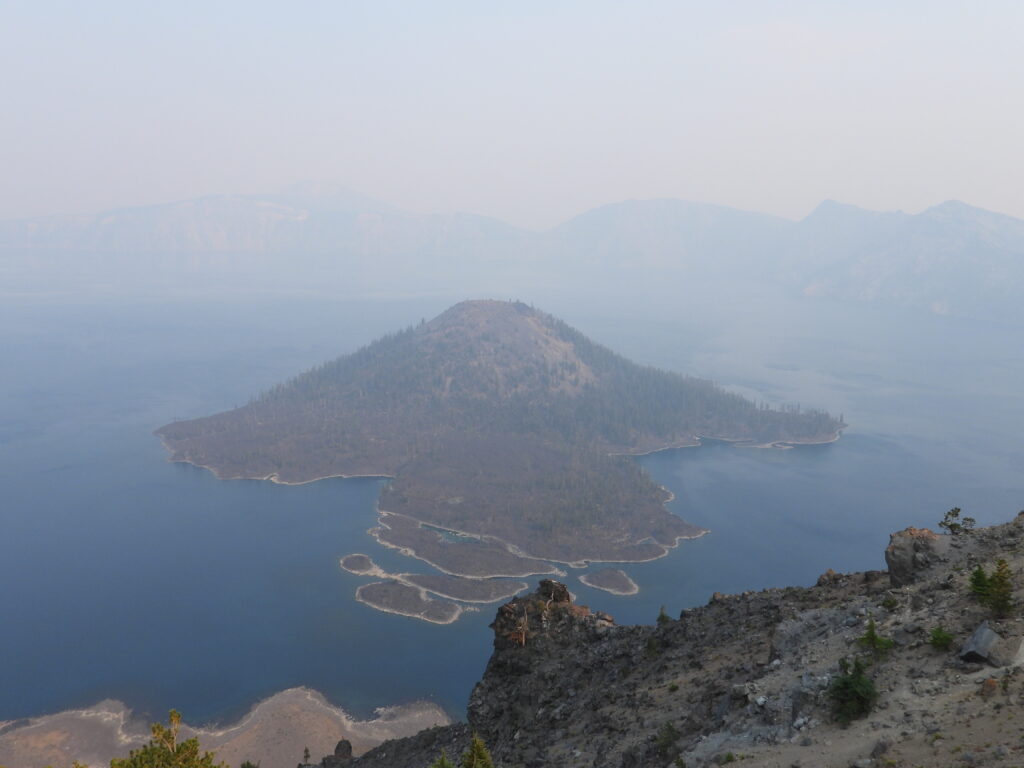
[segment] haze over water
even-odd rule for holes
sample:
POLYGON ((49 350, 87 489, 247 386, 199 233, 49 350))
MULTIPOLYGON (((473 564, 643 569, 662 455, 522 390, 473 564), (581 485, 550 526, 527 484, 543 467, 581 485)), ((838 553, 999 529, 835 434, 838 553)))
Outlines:
MULTIPOLYGON (((154 717, 175 706, 192 722, 234 717, 260 698, 294 685, 310 685, 355 714, 417 698, 433 698, 458 717, 490 654, 491 604, 447 627, 379 613, 352 600, 360 579, 338 568, 340 555, 365 551, 389 571, 425 570, 414 561, 376 546, 364 532, 371 524, 379 480, 332 480, 294 487, 254 481, 221 482, 195 467, 170 464, 152 429, 172 419, 199 416, 241 404, 257 392, 308 367, 440 311, 464 296, 397 301, 247 300, 200 302, 59 304, 41 299, 8 300, 0 310, 0 345, 5 351, 5 374, 0 381, 0 477, 5 535, 0 538, 0 598, 0 720, 31 716, 115 697, 154 717)), ((752 397, 843 411, 851 427, 835 445, 786 451, 741 450, 717 445, 658 454, 640 460, 653 476, 676 494, 672 510, 713 532, 657 561, 625 567, 642 589, 636 598, 619 598, 584 587, 570 571, 568 582, 581 601, 614 614, 621 623, 652 622, 662 604, 671 612, 706 601, 712 592, 812 583, 821 571, 881 568, 888 532, 910 525, 934 525, 946 509, 957 504, 984 524, 1009 519, 1024 503, 1024 473, 1016 428, 1024 422, 1023 375, 1013 328, 858 306, 745 295, 730 306, 691 297, 660 306, 616 305, 551 293, 535 303, 636 361, 711 377, 752 397)))

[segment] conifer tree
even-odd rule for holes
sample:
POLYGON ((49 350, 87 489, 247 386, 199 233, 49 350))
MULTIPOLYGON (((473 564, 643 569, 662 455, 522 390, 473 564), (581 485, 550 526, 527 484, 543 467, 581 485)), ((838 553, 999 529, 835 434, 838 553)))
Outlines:
POLYGON ((229 768, 225 762, 215 763, 214 753, 210 752, 200 753, 198 738, 194 737, 178 743, 177 738, 182 716, 175 709, 169 712, 169 728, 157 723, 151 725, 152 740, 140 749, 131 751, 127 759, 113 759, 110 764, 111 768, 229 768))
POLYGON ((986 603, 990 588, 990 581, 988 576, 982 566, 978 565, 971 574, 970 579, 970 588, 972 593, 976 595, 983 605, 986 603))
POLYGON ((1012 573, 1006 560, 999 558, 994 572, 988 579, 988 591, 984 602, 992 610, 994 615, 999 618, 1005 618, 1011 614, 1013 605, 1013 584, 1012 573))
POLYGON ((431 768, 456 768, 455 764, 448 758, 446 751, 442 749, 440 756, 428 767, 431 768))
POLYGON ((894 647, 894 641, 878 634, 874 618, 870 616, 864 635, 857 639, 858 644, 867 649, 871 652, 876 660, 894 647))
POLYGON ((493 764, 491 756, 484 743, 475 733, 469 748, 462 756, 460 763, 460 768, 493 768, 493 764))

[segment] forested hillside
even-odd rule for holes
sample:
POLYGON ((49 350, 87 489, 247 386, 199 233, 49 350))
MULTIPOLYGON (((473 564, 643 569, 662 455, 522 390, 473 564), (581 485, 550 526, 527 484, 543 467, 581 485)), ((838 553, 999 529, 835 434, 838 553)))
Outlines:
POLYGON ((500 538, 531 554, 552 559, 643 559, 660 554, 679 537, 700 533, 663 509, 666 496, 629 458, 612 455, 694 444, 703 436, 765 444, 781 442, 808 443, 832 440, 843 425, 824 411, 770 410, 703 380, 637 365, 593 342, 560 321, 521 303, 481 301, 461 303, 433 320, 376 341, 353 354, 326 363, 264 393, 242 408, 198 420, 169 424, 158 431, 176 459, 206 466, 223 478, 271 478, 284 482, 304 482, 327 476, 376 474, 394 477, 383 494, 381 507, 442 527, 500 538))

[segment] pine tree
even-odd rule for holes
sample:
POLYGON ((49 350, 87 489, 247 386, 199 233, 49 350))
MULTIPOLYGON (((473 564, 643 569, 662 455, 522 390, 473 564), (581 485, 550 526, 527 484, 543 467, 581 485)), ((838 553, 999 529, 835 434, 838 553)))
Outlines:
POLYGON ((895 642, 878 634, 874 618, 870 617, 864 635, 857 639, 858 644, 870 651, 876 659, 883 655, 893 648, 895 642))
POLYGON ((110 764, 111 768, 228 768, 227 763, 214 763, 214 753, 206 752, 200 755, 198 738, 194 737, 178 743, 177 738, 181 720, 181 714, 172 709, 169 714, 169 728, 157 723, 151 725, 152 740, 140 749, 131 751, 127 759, 113 759, 110 764))
POLYGON ((976 595, 982 604, 986 604, 990 588, 990 580, 984 569, 979 565, 972 572, 970 578, 970 589, 972 593, 976 595))
POLYGON ((449 759, 444 749, 442 750, 440 756, 428 768, 456 768, 455 764, 449 759))
POLYGON ((1013 582, 1012 573, 1007 562, 1003 559, 998 559, 994 573, 988 579, 988 591, 984 602, 992 610, 994 615, 999 618, 1005 618, 1011 614, 1013 606, 1013 582))
POLYGON ((460 763, 460 768, 493 768, 493 764, 491 756, 482 739, 478 736, 474 734, 469 749, 462 755, 460 763))
POLYGON ((864 666, 860 659, 855 659, 852 666, 846 658, 840 660, 841 674, 832 681, 828 691, 833 704, 833 713, 840 723, 847 724, 853 719, 865 716, 871 711, 878 697, 878 693, 873 681, 866 675, 864 666))

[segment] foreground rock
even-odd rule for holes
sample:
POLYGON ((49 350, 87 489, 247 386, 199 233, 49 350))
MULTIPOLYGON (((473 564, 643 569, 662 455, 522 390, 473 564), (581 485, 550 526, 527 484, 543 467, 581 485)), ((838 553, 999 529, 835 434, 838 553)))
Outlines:
POLYGON ((912 583, 920 578, 934 566, 944 559, 948 553, 951 537, 939 535, 927 529, 909 528, 891 535, 889 544, 885 551, 885 559, 893 586, 904 586, 912 583))
POLYGON ((714 596, 710 603, 657 626, 618 626, 606 615, 572 603, 566 586, 545 579, 535 592, 502 605, 494 622, 494 653, 469 702, 468 725, 448 726, 384 744, 353 761, 354 768, 423 768, 445 749, 450 756, 463 750, 473 730, 485 738, 498 766, 509 768, 555 766, 634 768, 685 764, 691 768, 740 761, 747 766, 806 767, 1024 765, 1019 726, 1024 720, 1024 678, 1019 651, 1022 631, 1019 608, 1010 618, 996 621, 968 590, 968 573, 977 563, 991 570, 997 558, 1006 558, 1017 575, 1024 566, 1024 515, 1009 523, 958 537, 939 537, 924 531, 894 536, 901 564, 895 572, 827 573, 816 586, 714 596), (868 716, 843 727, 833 719, 829 687, 840 671, 839 660, 865 654, 859 642, 870 618, 894 647, 867 666, 880 697, 868 716), (927 640, 935 627, 953 635, 947 650, 936 649, 927 640))

